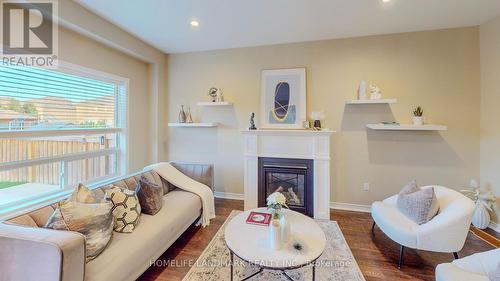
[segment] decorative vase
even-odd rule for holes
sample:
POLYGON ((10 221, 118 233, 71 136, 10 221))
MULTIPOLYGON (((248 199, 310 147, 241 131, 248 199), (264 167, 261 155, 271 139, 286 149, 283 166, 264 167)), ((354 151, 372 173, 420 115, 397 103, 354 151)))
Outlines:
POLYGON ((269 236, 270 248, 274 250, 280 250, 282 245, 281 234, 281 229, 280 220, 278 219, 273 219, 270 224, 269 227, 269 236))
POLYGON ((275 220, 280 221, 280 220, 282 216, 282 209, 280 208, 275 208, 277 209, 272 208, 271 210, 272 220, 275 220))
POLYGON ((185 117, 185 122, 188 123, 193 123, 193 121, 192 116, 190 111, 190 107, 187 107, 187 111, 185 113, 186 119, 185 117))
POLYGON ((186 114, 184 110, 184 106, 182 105, 181 104, 181 109, 178 116, 178 122, 181 123, 185 123, 186 121, 186 114))
POLYGON ((422 116, 418 117, 420 116, 413 116, 412 118, 413 122, 413 125, 418 126, 422 126, 424 122, 423 123, 423 118, 422 116))
POLYGON ((286 218, 284 214, 282 214, 280 218, 281 235, 281 239, 283 243, 288 243, 290 239, 290 231, 291 233, 290 225, 286 218))
POLYGON ((490 215, 483 202, 479 200, 476 203, 472 219, 472 224, 477 228, 481 229, 485 229, 489 226, 490 220, 490 215))
POLYGON ((366 82, 363 80, 361 80, 358 89, 358 100, 365 100, 367 99, 366 94, 366 82))

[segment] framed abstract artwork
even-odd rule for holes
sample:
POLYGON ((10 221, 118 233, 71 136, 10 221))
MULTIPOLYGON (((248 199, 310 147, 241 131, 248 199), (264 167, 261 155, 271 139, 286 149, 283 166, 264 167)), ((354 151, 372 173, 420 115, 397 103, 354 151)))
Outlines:
POLYGON ((261 127, 266 128, 298 129, 302 128, 303 123, 306 119, 306 72, 305 68, 296 68, 294 69, 263 70, 261 80, 261 127))

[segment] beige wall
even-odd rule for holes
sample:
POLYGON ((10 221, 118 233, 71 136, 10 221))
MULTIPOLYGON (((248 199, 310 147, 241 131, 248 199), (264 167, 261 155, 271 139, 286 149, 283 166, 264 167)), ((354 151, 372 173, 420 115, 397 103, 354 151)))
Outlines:
POLYGON ((130 130, 129 145, 130 149, 129 156, 129 170, 134 171, 140 169, 151 162, 150 151, 151 143, 148 136, 151 136, 150 119, 147 113, 150 109, 150 105, 149 73, 147 64, 113 49, 105 46, 100 43, 64 28, 59 28, 59 58, 64 61, 105 72, 123 77, 129 79, 129 98, 130 108, 129 113, 130 117, 129 126, 130 130))
MULTIPOLYGON (((133 58, 146 63, 148 69, 147 88, 141 88, 140 93, 136 93, 137 104, 142 111, 138 115, 131 117, 143 121, 149 119, 140 126, 148 127, 148 135, 139 135, 133 136, 143 141, 137 141, 133 149, 138 151, 130 154, 137 154, 137 158, 131 158, 131 165, 132 171, 140 167, 147 158, 147 164, 167 159, 166 150, 167 131, 164 122, 167 118, 167 104, 166 71, 167 55, 83 7, 72 0, 59 1, 59 21, 60 25, 76 32, 86 38, 100 43, 96 49, 107 46, 123 57, 133 58), (139 101, 139 95, 146 97, 139 101)), ((102 65, 109 61, 109 67, 118 71, 128 72, 124 69, 118 70, 118 63, 114 64, 114 60, 109 60, 105 57, 99 57, 102 61, 102 65)), ((88 52, 87 54, 81 53, 84 62, 87 55, 91 61, 97 61, 92 53, 88 52)), ((65 45, 59 45, 61 51, 65 45)))
POLYGON ((496 214, 493 218, 494 221, 499 222, 500 212, 499 206, 500 202, 500 111, 500 89, 499 85, 500 69, 500 17, 480 26, 481 62, 481 166, 480 170, 482 186, 493 190, 499 198, 496 207, 496 214))
POLYGON ((59 46, 60 58, 66 61, 125 77, 130 79, 130 136, 129 171, 135 171, 141 169, 148 164, 167 159, 166 150, 167 130, 163 122, 166 118, 167 101, 166 74, 167 55, 76 3, 69 1, 59 1, 59 23, 61 27, 59 38, 59 46))
POLYGON ((173 160, 205 162, 215 163, 217 190, 221 192, 243 193, 243 148, 241 130, 248 127, 248 116, 253 110, 259 117, 260 75, 262 69, 301 67, 307 68, 307 111, 325 110, 327 118, 323 125, 337 131, 332 142, 332 172, 331 201, 366 205, 395 193, 410 179, 417 178, 420 184, 440 184, 458 189, 467 185, 470 179, 479 177, 479 97, 480 93, 479 60, 479 32, 477 27, 465 28, 282 45, 170 55, 168 65, 169 121, 175 121, 181 104, 189 104, 197 120, 221 122, 222 126, 216 129, 177 128, 169 130, 168 155, 173 160), (423 105, 427 121, 447 125, 450 129, 445 132, 391 132, 369 131, 364 128, 366 123, 395 120, 405 123, 409 122, 411 106, 423 105), (356 89, 361 79, 376 83, 382 88, 384 97, 399 99, 395 105, 345 106, 345 100, 356 98, 356 89), (195 103, 206 99, 207 90, 213 86, 224 88, 226 100, 234 102, 234 107, 216 108, 197 108, 195 103), (361 189, 364 182, 371 183, 371 190, 366 192, 361 189))

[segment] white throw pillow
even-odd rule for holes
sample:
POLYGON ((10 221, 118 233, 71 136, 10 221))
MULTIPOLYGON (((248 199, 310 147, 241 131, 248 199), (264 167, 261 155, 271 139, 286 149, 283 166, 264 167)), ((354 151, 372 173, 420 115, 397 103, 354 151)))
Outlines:
POLYGON ((409 218, 416 223, 420 225, 426 223, 432 219, 439 211, 439 207, 437 199, 433 187, 428 188, 424 189, 420 189, 417 185, 416 180, 413 180, 403 188, 398 195, 397 204, 399 210, 405 215, 409 218))

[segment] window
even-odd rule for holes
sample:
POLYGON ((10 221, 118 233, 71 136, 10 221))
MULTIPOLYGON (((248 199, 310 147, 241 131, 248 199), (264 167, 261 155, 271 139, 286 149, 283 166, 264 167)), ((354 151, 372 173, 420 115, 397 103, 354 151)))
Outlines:
POLYGON ((59 69, 55 70, 27 67, 0 65, 0 214, 3 210, 52 196, 66 194, 79 183, 91 184, 122 175, 126 172, 126 106, 127 80, 122 78, 61 62, 59 69))

